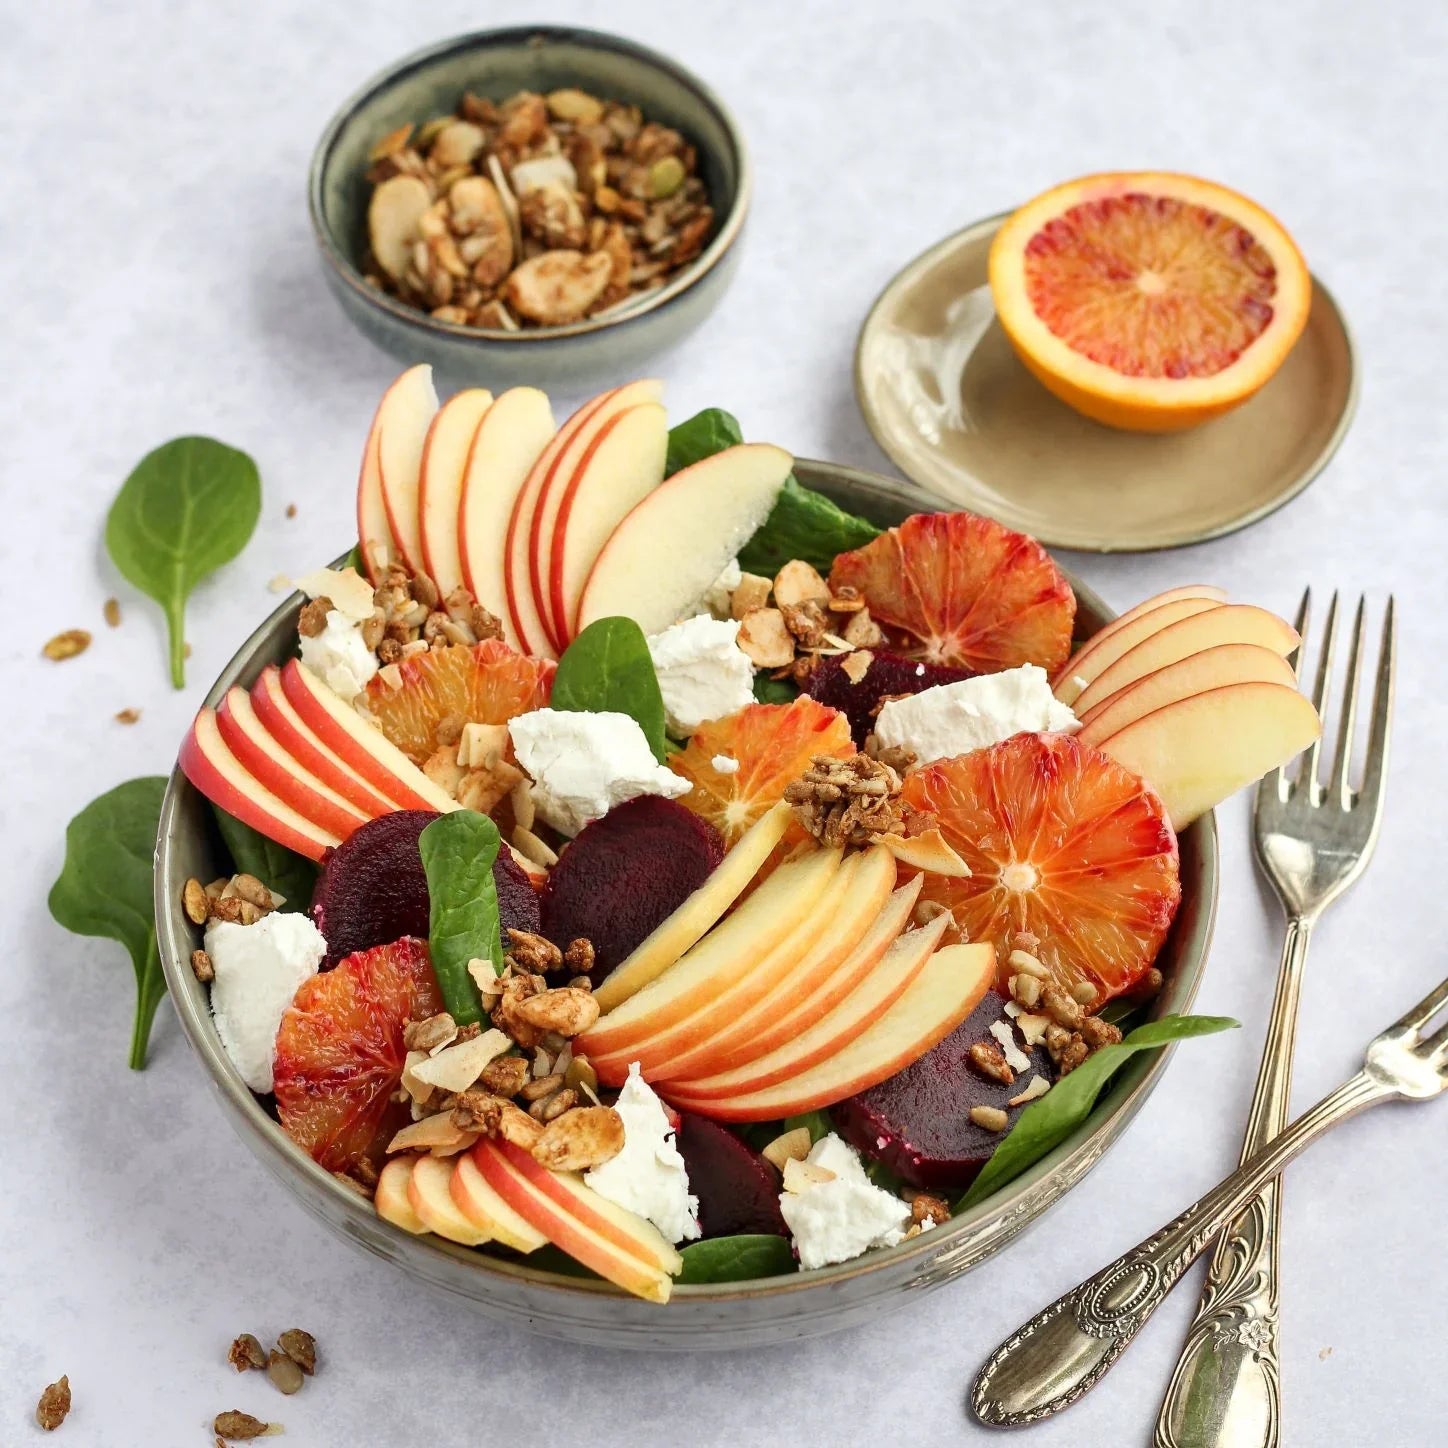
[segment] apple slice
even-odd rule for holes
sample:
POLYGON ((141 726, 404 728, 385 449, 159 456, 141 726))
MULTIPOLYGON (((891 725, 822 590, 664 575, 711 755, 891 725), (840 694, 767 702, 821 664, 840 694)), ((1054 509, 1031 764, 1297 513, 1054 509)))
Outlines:
POLYGON ((243 767, 220 734, 214 710, 204 708, 197 716, 182 745, 178 762, 189 780, 210 801, 282 846, 316 861, 341 842, 342 836, 324 829, 267 788, 243 767))
POLYGON ((842 850, 815 849, 778 867, 742 904, 669 968, 630 997, 579 1038, 578 1045, 607 1084, 617 1085, 626 1078, 632 1054, 645 1040, 675 1026, 766 964, 771 977, 789 972, 808 947, 809 939, 798 928, 807 920, 821 926, 815 915, 842 863, 842 850))
MULTIPOLYGON (((697 1079, 720 1074, 761 1058, 810 1029, 848 998, 875 970, 890 947, 906 929, 923 884, 923 876, 918 875, 891 894, 866 934, 836 967, 805 983, 808 989, 790 1005, 782 1006, 772 994, 762 994, 707 1043, 678 1057, 656 1073, 658 1080, 697 1079)), ((809 970, 809 962, 801 965, 801 972, 809 970)))
POLYGON ((1216 688, 1181 699, 1144 716, 1099 743, 1099 748, 1148 782, 1165 801, 1173 827, 1180 830, 1238 790, 1292 759, 1321 736, 1321 723, 1312 705, 1296 688, 1277 683, 1247 682, 1216 688))
POLYGON ((386 1163, 379 1174, 374 1194, 374 1206, 379 1216, 384 1220, 414 1235, 425 1235, 429 1230, 412 1207, 409 1197, 409 1185, 416 1156, 405 1155, 393 1158, 386 1163))
POLYGON ((594 994, 605 1016, 670 967, 714 926, 751 882, 782 837, 793 813, 783 800, 764 814, 735 844, 711 875, 624 960, 600 984, 594 994))
POLYGON ((880 843, 901 863, 922 871, 950 878, 968 878, 971 873, 967 864, 946 840, 939 828, 932 828, 915 836, 882 835, 880 843))
POLYGON ((375 418, 365 444, 358 485, 356 506, 359 547, 363 569, 374 585, 379 583, 385 570, 384 560, 390 561, 396 547, 387 520, 381 485, 379 434, 375 418))
POLYGON ((659 403, 645 403, 611 414, 588 443, 568 481, 554 485, 560 494, 549 548, 548 569, 550 613, 565 646, 576 634, 579 599, 595 560, 621 520, 663 481, 668 445, 668 424, 664 408, 659 403))
POLYGON ((460 806, 436 785, 373 725, 349 706, 298 660, 290 660, 281 670, 283 693, 306 725, 368 784, 388 796, 398 808, 450 812, 460 806))
POLYGON ((1251 605, 1226 604, 1177 621, 1149 635, 1097 675, 1071 705, 1079 717, 1130 684, 1195 653, 1226 643, 1252 644, 1267 648, 1285 657, 1297 647, 1299 639, 1296 629, 1268 611, 1251 605))
POLYGON ((491 1232, 481 1228, 459 1208, 452 1198, 450 1187, 454 1166, 453 1158, 421 1155, 413 1162, 407 1189, 409 1203, 417 1217, 427 1229, 447 1240, 469 1247, 478 1246, 492 1240, 491 1232))
POLYGON ((376 551, 377 544, 387 548, 389 558, 398 554, 415 569, 421 565, 417 511, 417 466, 428 426, 438 406, 429 366, 417 365, 402 373, 383 394, 369 431, 359 480, 357 504, 359 542, 366 571, 375 585, 384 571, 376 551), (413 453, 409 503, 401 497, 409 450, 413 453), (399 493, 395 504, 389 497, 389 470, 399 493), (394 506, 407 531, 400 533, 394 514, 394 506), (409 539, 414 552, 408 554, 409 539))
POLYGON ((1250 644, 1223 644, 1192 654, 1129 685, 1092 708, 1082 719, 1081 740, 1095 745, 1150 712, 1195 694, 1236 683, 1264 682, 1296 687, 1295 672, 1283 657, 1269 649, 1250 644))
POLYGON ((752 1093, 792 1079, 840 1052, 888 1011, 899 1000, 925 966, 951 922, 943 913, 925 926, 898 936, 890 944, 876 966, 837 1006, 771 1052, 757 1056, 728 1071, 670 1084, 670 1091, 677 1089, 680 1100, 719 1100, 752 1093))
POLYGON ((459 524, 464 481, 469 453, 478 427, 494 401, 491 391, 474 388, 457 393, 435 413, 425 438, 419 467, 418 514, 423 565, 443 598, 463 584, 459 534, 459 524))
POLYGON ((1071 672, 1062 674, 1053 689, 1060 702, 1072 704, 1102 672, 1137 645, 1171 624, 1223 606, 1219 600, 1193 597, 1179 599, 1145 610, 1128 620, 1117 620, 1087 643, 1069 663, 1071 672))
POLYGON ((235 685, 223 699, 215 712, 219 733, 242 767, 273 794, 283 799, 321 828, 344 839, 370 818, 321 780, 309 774, 263 727, 245 690, 235 685))
POLYGON ((635 506, 604 545, 590 573, 579 604, 577 626, 580 630, 599 618, 618 615, 633 618, 648 635, 668 627, 699 600, 767 518, 792 467, 793 458, 782 449, 766 444, 739 444, 680 470, 635 506))
POLYGON ((949 946, 935 952, 895 1003, 845 1046, 806 1070, 765 1089, 727 1099, 689 1100, 669 1089, 674 1104, 726 1122, 771 1120, 825 1107, 887 1079, 920 1058, 961 1024, 985 995, 994 977, 994 948, 986 942, 949 946))
POLYGON ((476 1228, 488 1231, 493 1240, 520 1253, 530 1253, 547 1244, 547 1237, 522 1217, 490 1186, 473 1159, 471 1152, 465 1152, 455 1157, 449 1189, 455 1205, 476 1228))
POLYGON ((524 482, 555 434, 555 424, 547 396, 536 388, 516 387, 503 392, 483 416, 471 443, 463 482, 458 525, 460 563, 464 583, 477 601, 500 619, 511 645, 527 652, 525 642, 517 635, 509 608, 504 566, 504 544, 512 512, 524 482))
POLYGON ((615 1285, 647 1300, 663 1303, 669 1299, 672 1283, 670 1275, 659 1268, 652 1267, 585 1222, 515 1168, 497 1142, 484 1139, 473 1148, 473 1159, 486 1181, 509 1206, 559 1248, 615 1285))

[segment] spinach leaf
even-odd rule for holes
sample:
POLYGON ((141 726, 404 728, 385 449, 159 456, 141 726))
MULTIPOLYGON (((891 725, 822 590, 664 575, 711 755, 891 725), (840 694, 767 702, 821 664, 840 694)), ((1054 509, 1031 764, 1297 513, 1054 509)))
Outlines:
POLYGON ((987 1197, 1051 1151, 1087 1118, 1108 1081, 1132 1055, 1175 1041, 1237 1028, 1240 1023, 1226 1017, 1169 1015, 1136 1028, 1118 1044, 1107 1046, 1094 1053, 1079 1067, 1055 1083, 1045 1095, 1027 1105, 956 1208, 966 1208, 987 1197))
POLYGON ((804 559, 827 576, 837 554, 866 545, 882 532, 866 520, 845 512, 824 495, 804 487, 791 475, 786 481, 768 518, 740 552, 739 562, 744 571, 772 577, 791 559, 804 559))
POLYGON ((184 612, 186 599, 200 580, 237 555, 249 540, 259 516, 262 495, 257 467, 248 455, 207 437, 177 437, 146 455, 129 475, 110 509, 106 530, 106 546, 117 568, 128 581, 162 606, 168 623, 171 678, 176 689, 184 686, 184 612))
POLYGON ((367 574, 360 543, 355 543, 340 566, 341 571, 350 568, 365 578, 367 574))
POLYGON ((500 918, 493 868, 501 840, 493 820, 479 813, 463 810, 442 815, 423 830, 418 840, 430 898, 429 947, 434 972, 447 1010, 460 1025, 479 1023, 482 1018, 481 996, 467 966, 471 960, 487 958, 499 972, 503 965, 500 918))
POLYGON ((64 866, 47 897, 52 917, 66 930, 82 935, 112 938, 124 945, 131 957, 137 988, 129 1061, 131 1069, 143 1070, 154 1013, 165 992, 157 945, 152 887, 156 841, 161 805, 167 782, 164 777, 144 777, 121 784, 87 805, 67 826, 64 866))
POLYGON ((791 679, 774 679, 766 672, 756 672, 753 685, 753 692, 757 702, 775 704, 788 704, 798 697, 800 690, 791 679))
POLYGON ((742 442, 742 432, 736 419, 722 408, 708 408, 670 429, 668 437, 665 471, 666 478, 685 467, 742 442))
POLYGON ((619 712, 637 720, 657 761, 662 763, 666 756, 664 707, 655 669, 643 632, 635 621, 621 617, 600 618, 582 630, 564 652, 553 680, 550 703, 553 709, 580 712, 619 712))
POLYGON ((822 1110, 814 1110, 785 1118, 781 1128, 781 1133, 804 1127, 810 1131, 812 1143, 816 1143, 833 1132, 834 1128, 828 1113, 822 1110))
POLYGON ((676 1281, 682 1284, 726 1283, 791 1273, 796 1266, 788 1237, 769 1234, 742 1234, 694 1242, 680 1250, 684 1265, 676 1281))
POLYGON ((303 913, 308 910, 318 873, 317 866, 311 861, 283 847, 214 804, 213 813, 236 872, 252 874, 271 890, 285 897, 284 910, 303 913))

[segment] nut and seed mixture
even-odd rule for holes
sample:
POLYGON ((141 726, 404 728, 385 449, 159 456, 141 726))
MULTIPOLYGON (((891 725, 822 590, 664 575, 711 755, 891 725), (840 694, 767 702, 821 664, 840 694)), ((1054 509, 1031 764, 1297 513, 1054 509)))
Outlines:
POLYGON ((229 1410, 217 1414, 213 1421, 212 1430, 217 1443, 254 1440, 261 1437, 278 1435, 283 1431, 280 1424, 267 1422, 239 1410, 229 1410))
POLYGON ((67 1374, 47 1386, 40 1396, 35 1413, 37 1424, 46 1431, 54 1431, 63 1423, 71 1408, 71 1392, 67 1374))
MULTIPOLYGON (((285 903, 285 898, 272 892, 255 876, 241 872, 229 879, 219 878, 204 886, 194 877, 186 880, 182 893, 183 910, 194 925, 203 926, 213 921, 226 921, 247 925, 252 924, 285 903)), ((211 980, 211 964, 204 951, 198 950, 192 953, 191 966, 200 980, 211 980)))
POLYGON ((1041 961, 1025 949, 1013 949, 1007 961, 1014 973, 1007 982, 1011 998, 1023 1011, 1015 1019, 1029 1046, 1042 1043, 1061 1077, 1068 1074, 1103 1046, 1119 1043, 1122 1038, 1118 1027, 1086 1012, 1086 1006, 1094 997, 1094 992, 1084 984, 1079 992, 1084 1000, 1048 981, 1048 971, 1041 961))
POLYGON ((42 653, 48 660, 61 661, 75 657, 86 650, 92 641, 92 637, 89 631, 77 628, 63 631, 50 638, 43 646, 42 653))
POLYGON ((886 835, 908 836, 916 816, 899 798, 902 782, 899 775, 889 766, 863 753, 841 759, 826 755, 815 756, 804 776, 788 785, 783 796, 793 807, 796 820, 825 847, 868 846, 886 835))
POLYGON ((453 114, 402 126, 375 142, 369 157, 369 283, 438 319, 455 325, 507 331, 561 325, 599 314, 662 286, 704 250, 715 220, 694 147, 677 131, 646 119, 638 108, 566 87, 544 95, 523 91, 500 102, 466 93, 453 114))

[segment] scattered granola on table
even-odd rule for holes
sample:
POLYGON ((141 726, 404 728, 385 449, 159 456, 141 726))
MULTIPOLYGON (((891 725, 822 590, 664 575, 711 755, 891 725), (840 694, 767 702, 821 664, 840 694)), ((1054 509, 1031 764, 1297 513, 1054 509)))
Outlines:
POLYGON ((53 1431, 63 1423, 71 1408, 71 1392, 67 1374, 47 1386, 42 1393, 38 1402, 35 1414, 38 1425, 46 1431, 53 1431))
POLYGON ((42 651, 45 657, 53 661, 62 661, 77 656, 89 647, 92 637, 88 630, 80 629, 69 629, 55 635, 46 642, 42 651))
POLYGON ((218 1442, 247 1441, 266 1436, 275 1436, 283 1431, 281 1424, 263 1421, 239 1410, 227 1410, 216 1415, 212 1425, 212 1430, 218 1442))
POLYGON ((400 127, 376 141, 369 156, 369 283, 445 323, 505 331, 569 324, 662 286, 703 251, 715 220, 693 145, 670 127, 646 120, 639 108, 566 87, 544 96, 524 91, 499 102, 465 93, 455 113, 400 127))

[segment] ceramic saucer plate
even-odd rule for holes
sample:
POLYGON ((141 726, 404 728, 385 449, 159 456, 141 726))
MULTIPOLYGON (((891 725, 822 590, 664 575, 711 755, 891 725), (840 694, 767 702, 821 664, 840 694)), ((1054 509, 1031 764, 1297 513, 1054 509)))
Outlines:
POLYGON ((1142 551, 1203 542, 1254 523, 1299 494, 1327 464, 1348 429, 1356 404, 1358 380, 1352 342, 1335 300, 1315 277, 1311 312, 1302 336, 1272 379, 1243 406, 1196 428, 1174 434, 1140 434, 1107 428, 1075 413, 1036 381, 1017 358, 995 316, 987 278, 987 251, 1005 216, 993 216, 947 238, 906 266, 881 293, 864 322, 855 351, 856 391, 866 422, 881 447, 907 477, 966 508, 987 514, 1054 547, 1101 552, 1142 551))

